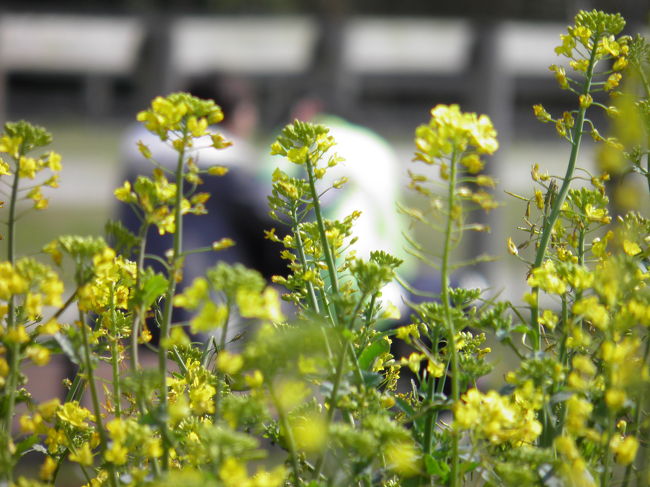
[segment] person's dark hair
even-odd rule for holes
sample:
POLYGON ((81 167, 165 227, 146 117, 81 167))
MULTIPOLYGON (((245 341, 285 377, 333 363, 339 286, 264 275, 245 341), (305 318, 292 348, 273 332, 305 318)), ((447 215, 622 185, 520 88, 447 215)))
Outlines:
POLYGON ((220 106, 224 114, 226 122, 238 106, 245 101, 249 101, 254 98, 253 88, 247 80, 240 78, 215 75, 207 75, 192 79, 188 85, 188 91, 194 96, 205 99, 212 99, 220 106))

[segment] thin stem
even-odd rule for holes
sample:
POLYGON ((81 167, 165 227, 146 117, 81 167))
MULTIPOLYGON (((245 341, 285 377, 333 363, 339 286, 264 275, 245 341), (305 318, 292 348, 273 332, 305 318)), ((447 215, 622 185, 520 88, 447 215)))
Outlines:
MULTIPOLYGON (((11 434, 14 412, 16 396, 18 385, 20 357, 20 345, 16 343, 12 342, 7 344, 7 351, 10 358, 9 363, 9 373, 7 379, 8 401, 4 420, 4 430, 6 433, 7 442, 11 442, 11 434)), ((7 239, 7 259, 13 267, 15 260, 16 206, 19 183, 20 159, 23 153, 22 148, 16 161, 15 170, 10 200, 7 239)), ((15 318, 15 299, 12 294, 8 302, 7 325, 7 330, 12 330, 16 327, 15 318)), ((13 481, 13 468, 10 468, 6 475, 7 480, 11 484, 13 481)), ((12 444, 5 445, 6 451, 11 451, 12 444)))
MULTIPOLYGON (((135 315, 132 324, 130 350, 130 367, 132 372, 138 371, 139 367, 139 353, 138 349, 139 345, 138 341, 140 332, 140 324, 144 317, 145 311, 142 305, 139 305, 135 312, 135 315)), ((146 237, 149 225, 145 223, 141 225, 139 233, 139 248, 138 246, 136 277, 135 289, 140 291, 142 283, 142 277, 144 270, 144 262, 146 243, 146 237)))
MULTIPOLYGON (((337 271, 335 264, 326 235, 323 217, 317 192, 315 186, 315 178, 313 170, 313 165, 310 158, 307 157, 305 164, 310 190, 312 197, 313 206, 320 237, 322 250, 325 258, 331 285, 334 296, 339 296, 337 271)), ((336 319, 338 322, 339 317, 336 311, 336 319)), ((333 303, 334 309, 337 306, 333 303)))
MULTIPOLYGON (((108 442, 101 415, 101 408, 95 382, 94 370, 91 358, 90 346, 84 313, 79 310, 79 324, 81 331, 83 349, 84 367, 91 396, 97 430, 99 435, 102 454, 106 453, 108 446, 108 442)), ((116 473, 113 465, 109 463, 109 478, 112 487, 116 487, 118 485, 116 473)))
MULTIPOLYGON (((307 269, 307 261, 300 232, 299 223, 294 209, 291 215, 293 221, 292 224, 292 230, 296 240, 296 247, 301 264, 306 271, 307 269)), ((313 284, 311 281, 307 281, 307 287, 310 303, 313 310, 317 315, 319 312, 319 307, 318 302, 313 284)))
MULTIPOLYGON (((647 393, 647 387, 642 387, 636 405, 634 417, 634 431, 633 435, 637 438, 640 438, 641 428, 641 418, 644 404, 647 393)), ((629 483, 633 467, 635 462, 631 462, 626 468, 622 487, 627 487, 629 483)), ((650 337, 646 337, 646 343, 643 360, 643 371, 647 365, 650 354, 650 337)))
MULTIPOLYGON (((168 288, 165 297, 165 304, 163 318, 160 327, 160 341, 158 354, 161 385, 159 393, 160 407, 163 418, 167 412, 167 348, 164 340, 168 338, 172 315, 173 299, 175 293, 179 261, 182 250, 182 218, 181 205, 183 198, 185 150, 187 135, 187 127, 183 129, 182 139, 184 143, 178 153, 178 157, 175 177, 176 191, 174 206, 174 220, 175 226, 173 236, 173 246, 168 288)), ((161 424, 161 433, 163 440, 162 470, 166 472, 169 468, 169 442, 164 440, 169 437, 166 420, 162 419, 161 424)))
POLYGON ((111 291, 111 311, 112 336, 108 336, 111 354, 111 363, 113 379, 113 387, 114 413, 116 418, 120 418, 122 414, 121 407, 121 393, 119 367, 119 340, 117 326, 116 328, 117 319, 115 307, 113 291, 111 291))
MULTIPOLYGON (((459 386, 458 354, 456 349, 455 330, 451 312, 451 303, 449 294, 450 280, 450 263, 452 243, 452 236, 455 223, 453 217, 449 216, 446 222, 441 268, 441 304, 443 308, 445 324, 447 329, 448 339, 447 346, 450 352, 452 400, 455 405, 459 400, 460 393, 459 386)), ((457 163, 460 155, 454 152, 451 157, 447 199, 447 203, 450 213, 457 204, 456 195, 457 163)), ((460 482, 459 461, 459 438, 456 432, 452 430, 452 442, 450 482, 450 487, 458 487, 460 482)), ((431 453, 431 447, 434 425, 434 414, 432 410, 426 419, 425 425, 424 450, 427 454, 431 453)), ((429 402, 433 402, 434 378, 430 375, 429 382, 429 402)))
MULTIPOLYGON (((331 423, 336 407, 336 400, 340 386, 344 368, 348 347, 348 343, 349 339, 344 338, 345 342, 341 348, 338 362, 336 366, 336 371, 333 383, 332 391, 328 400, 328 406, 326 418, 326 424, 328 428, 331 423)), ((313 478, 316 479, 320 477, 326 456, 326 451, 319 458, 316 464, 313 478)))
MULTIPOLYGON (((223 379, 224 381, 224 373, 217 371, 216 389, 213 398, 215 404, 215 408, 213 417, 215 425, 220 418, 220 407, 221 385, 223 379)), ((225 351, 228 326, 231 313, 231 304, 230 299, 227 299, 226 308, 226 315, 222 329, 219 346, 217 354, 225 351)))
MULTIPOLYGON (((537 268, 541 266, 546 256, 546 251, 549 244, 553 228, 559 217, 561 210, 570 188, 582 138, 585 115, 587 108, 582 106, 578 112, 577 119, 573 130, 572 145, 571 151, 566 171, 561 188, 555 199, 550 215, 545 221, 543 231, 539 243, 533 267, 533 269, 537 268)), ((541 339, 542 335, 539 320, 538 288, 534 288, 535 302, 531 307, 531 328, 537 331, 533 346, 535 351, 539 351, 542 346, 541 339)), ((593 42, 593 47, 591 52, 587 71, 582 93, 586 95, 590 92, 595 65, 595 59, 597 50, 598 42, 593 42)))
POLYGON ((269 390, 272 400, 276 407, 281 425, 284 430, 286 435, 287 445, 289 450, 291 466, 293 471, 295 486, 298 487, 302 486, 302 481, 300 477, 298 460, 294 437, 286 413, 283 408, 275 393, 273 386, 269 384, 269 390))

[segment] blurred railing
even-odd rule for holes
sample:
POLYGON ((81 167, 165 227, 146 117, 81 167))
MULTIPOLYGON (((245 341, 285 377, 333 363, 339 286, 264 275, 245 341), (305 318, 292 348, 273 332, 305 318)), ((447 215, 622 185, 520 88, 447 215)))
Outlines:
MULTIPOLYGON (((492 66, 502 78, 549 78, 547 66, 556 60, 553 51, 563 25, 511 21, 492 24, 491 34, 498 49, 490 53, 491 59, 481 61, 484 29, 475 29, 470 20, 423 18, 350 17, 343 24, 338 82, 334 87, 349 110, 354 109, 356 102, 367 87, 380 91, 420 89, 463 95, 476 88, 476 83, 468 78, 476 75, 475 68, 480 65, 492 66)), ((103 114, 111 109, 111 83, 117 79, 138 80, 137 72, 146 62, 147 51, 142 47, 156 25, 139 17, 26 14, 7 13, 0 16, 0 117, 11 94, 7 78, 17 73, 37 76, 41 74, 77 76, 85 83, 84 102, 89 113, 103 114)), ((181 89, 191 78, 211 73, 234 74, 257 78, 262 83, 274 83, 275 89, 286 92, 288 86, 304 83, 310 73, 319 63, 316 46, 320 35, 316 21, 308 16, 244 17, 182 16, 171 20, 167 27, 169 42, 163 55, 167 58, 169 68, 160 75, 168 78, 163 85, 181 89)))

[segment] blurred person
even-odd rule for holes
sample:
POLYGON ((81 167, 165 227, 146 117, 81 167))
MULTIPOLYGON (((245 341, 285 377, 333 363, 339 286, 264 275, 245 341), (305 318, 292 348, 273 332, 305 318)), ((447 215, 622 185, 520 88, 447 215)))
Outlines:
MULTIPOLYGON (((244 80, 231 78, 219 80, 207 78, 192 85, 189 90, 192 95, 205 99, 211 99, 222 108, 224 119, 216 128, 232 146, 216 151, 207 135, 205 144, 197 143, 196 162, 199 167, 209 167, 217 164, 228 168, 228 173, 222 176, 204 176, 199 191, 210 193, 210 198, 204 203, 208 214, 200 215, 186 214, 183 220, 183 246, 187 249, 210 247, 213 242, 226 237, 235 240, 235 245, 219 252, 205 252, 190 254, 185 259, 183 279, 178 288, 179 292, 197 277, 205 275, 205 271, 221 260, 232 264, 239 263, 258 271, 266 278, 283 273, 284 265, 272 243, 264 238, 264 230, 273 226, 268 214, 266 195, 269 188, 262 187, 255 175, 259 159, 252 145, 248 141, 256 129, 258 116, 250 85, 244 80)), ((146 130, 143 124, 137 123, 127 129, 121 144, 121 158, 123 162, 123 180, 133 181, 140 175, 151 175, 154 165, 142 156, 137 148, 138 140, 148 146, 155 161, 161 166, 172 170, 176 167, 178 154, 155 135, 146 130)), ((161 257, 173 246, 171 234, 160 235, 153 225, 147 234, 146 253, 161 257)), ((137 234, 141 223, 138 217, 128 205, 120 203, 119 218, 128 230, 137 234)), ((191 317, 182 308, 174 308, 173 322, 184 321, 191 317)), ((162 266, 153 259, 145 259, 146 264, 161 272, 162 266)), ((155 336, 158 327, 152 326, 151 330, 155 336)))

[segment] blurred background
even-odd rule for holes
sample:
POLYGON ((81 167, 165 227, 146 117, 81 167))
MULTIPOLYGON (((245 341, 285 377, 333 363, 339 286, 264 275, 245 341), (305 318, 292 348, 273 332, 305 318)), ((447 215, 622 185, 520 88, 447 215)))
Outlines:
MULTIPOLYGON (((517 243, 526 239, 517 229, 527 204, 506 194, 505 190, 528 197, 534 193, 529 171, 534 163, 553 175, 563 175, 569 152, 568 143, 558 138, 553 127, 537 122, 530 106, 541 102, 555 117, 576 105, 572 95, 559 89, 548 66, 559 61, 553 50, 578 10, 596 8, 625 15, 628 32, 647 31, 650 7, 648 0, 353 0, 56 0, 1 0, 0 5, 0 121, 25 119, 48 128, 54 135, 53 148, 64 156, 60 188, 49 190, 50 206, 46 211, 28 212, 18 228, 19 255, 38 253, 45 243, 62 234, 101 235, 106 219, 118 213, 113 191, 133 166, 135 116, 154 96, 198 86, 208 80, 226 80, 231 94, 245 96, 254 116, 240 119, 244 127, 228 126, 232 133, 240 129, 252 154, 248 162, 267 164, 270 142, 296 112, 296 101, 307 96, 320 101, 320 109, 372 130, 394 150, 398 177, 389 179, 391 190, 379 188, 391 205, 393 193, 408 203, 406 169, 413 169, 413 130, 429 119, 429 109, 439 103, 459 103, 464 111, 487 113, 497 127, 501 149, 489 160, 490 173, 499 182, 494 192, 501 205, 483 221, 492 227, 491 234, 467 234, 462 258, 487 252, 500 260, 473 268, 462 284, 490 287, 492 293, 519 303, 525 289, 527 267, 506 253, 506 238, 511 235, 517 243)), ((33 369, 35 398, 48 398, 61 393, 60 379, 71 372, 59 356, 58 380, 33 369)), ((624 193, 629 207, 648 204, 647 187, 630 177, 624 193)), ((586 140, 579 164, 595 171, 595 148, 586 140)), ((368 175, 379 172, 376 158, 365 159, 368 175)), ((436 234, 423 234, 428 248, 439 246, 436 234)), ((600 132, 607 133, 607 121, 596 119, 600 132)), ((494 372, 498 384, 504 363, 494 372)), ((388 229, 399 242, 399 230, 388 229)), ((232 235, 213 235, 213 240, 232 235)))
MULTIPOLYGON (((4 0, 0 8, 0 120, 26 119, 47 127, 54 135, 54 148, 63 154, 64 168, 59 189, 50 191, 51 202, 48 211, 29 214, 19 235, 22 253, 36 252, 50 239, 62 233, 101 233, 105 219, 116 212, 112 190, 122 182, 125 134, 139 110, 145 108, 154 96, 184 89, 207 77, 241 80, 247 86, 256 110, 256 123, 250 139, 260 158, 266 157, 268 144, 290 117, 296 100, 308 94, 320 98, 328 111, 375 131, 394 148, 404 173, 411 167, 413 129, 428 120, 430 108, 439 103, 460 103, 462 110, 488 113, 497 127, 501 148, 490 162, 492 175, 500 182, 495 192, 505 208, 497 209, 487 221, 494 228, 489 236, 468 236, 469 253, 485 252, 505 256, 505 239, 509 234, 517 241, 516 228, 526 204, 505 194, 504 189, 523 195, 531 195, 530 167, 535 162, 553 174, 562 174, 569 150, 551 126, 540 124, 532 115, 531 104, 542 103, 555 115, 575 103, 571 96, 558 88, 547 66, 558 61, 553 49, 578 10, 596 8, 625 15, 630 33, 646 28, 650 6, 643 0, 457 0, 453 1, 383 0, 114 0, 110 2, 95 0, 4 0)), ((524 266, 507 259, 481 268, 485 282, 498 290, 509 282, 524 284, 524 266)), ((587 141, 582 154, 582 165, 593 168, 593 148, 587 141)), ((522 288, 517 285, 505 297, 517 299, 522 288)))

